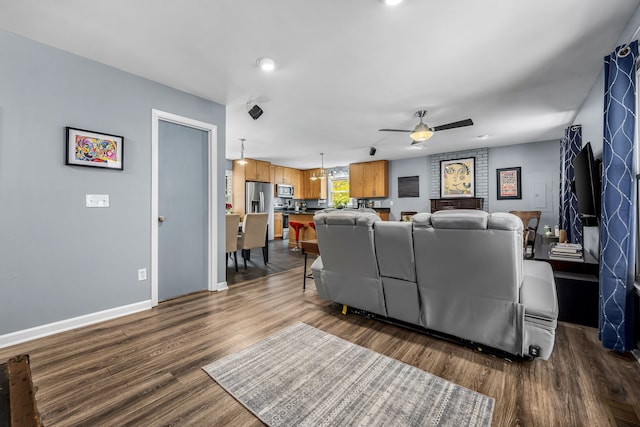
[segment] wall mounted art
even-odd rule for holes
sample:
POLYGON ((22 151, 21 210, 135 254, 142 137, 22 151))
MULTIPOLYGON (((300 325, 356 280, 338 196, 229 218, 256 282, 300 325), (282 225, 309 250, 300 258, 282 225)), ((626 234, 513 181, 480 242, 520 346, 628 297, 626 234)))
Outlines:
POLYGON ((475 157, 450 160, 444 160, 440 162, 440 170, 441 198, 449 198, 474 197, 475 193, 475 157))
POLYGON ((521 186, 521 167, 513 167, 509 168, 496 169, 497 177, 497 200, 510 199, 522 199, 521 186))
POLYGON ((419 197, 419 176, 411 176, 409 177, 398 177, 398 197, 402 198, 405 197, 419 197))
POLYGON ((66 137, 65 164, 83 166, 123 170, 123 153, 124 137, 68 127, 66 127, 66 137))

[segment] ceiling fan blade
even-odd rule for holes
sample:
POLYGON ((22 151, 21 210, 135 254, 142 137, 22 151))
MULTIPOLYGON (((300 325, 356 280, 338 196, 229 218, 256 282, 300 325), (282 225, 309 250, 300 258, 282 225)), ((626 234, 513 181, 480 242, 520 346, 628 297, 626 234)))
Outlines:
POLYGON ((433 130, 435 131, 439 131, 457 128, 461 127, 470 126, 474 124, 472 120, 470 119, 467 119, 459 121, 450 123, 434 127, 433 130))
POLYGON ((408 130, 392 129, 379 129, 379 131, 383 131, 398 132, 412 132, 412 130, 408 130))

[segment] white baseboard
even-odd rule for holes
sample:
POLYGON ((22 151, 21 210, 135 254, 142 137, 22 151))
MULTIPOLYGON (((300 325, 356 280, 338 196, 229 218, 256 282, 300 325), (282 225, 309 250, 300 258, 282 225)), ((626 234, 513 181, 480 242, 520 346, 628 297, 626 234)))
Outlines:
POLYGON ((4 335, 0 335, 0 348, 2 348, 58 333, 127 315, 153 308, 150 300, 144 301, 110 309, 60 321, 10 333, 4 335))
POLYGON ((224 282, 219 282, 214 290, 215 291, 220 291, 227 290, 228 288, 228 284, 225 280, 224 282))

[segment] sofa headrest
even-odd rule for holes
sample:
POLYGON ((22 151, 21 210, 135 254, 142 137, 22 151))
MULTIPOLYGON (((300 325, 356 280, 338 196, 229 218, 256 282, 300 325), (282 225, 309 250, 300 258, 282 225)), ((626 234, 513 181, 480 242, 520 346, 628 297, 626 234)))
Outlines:
POLYGON ((411 221, 412 221, 414 227, 419 228, 427 228, 432 226, 431 221, 431 213, 423 212, 422 213, 418 213, 414 215, 413 216, 411 221))
POLYGON ((412 220, 415 227, 432 227, 438 229, 486 229, 517 230, 522 231, 522 221, 516 216, 512 214, 499 212, 491 214, 487 212, 479 210, 470 210, 461 209, 457 210, 446 210, 438 211, 432 214, 428 213, 421 213, 414 215, 412 220))
POLYGON ((438 229, 487 229, 489 213, 481 210, 470 210, 460 209, 458 210, 444 210, 433 213, 431 218, 432 226, 438 229))
POLYGON ((361 210, 357 210, 339 209, 341 210, 323 211, 317 212, 314 216, 314 221, 317 225, 321 225, 325 224, 330 225, 368 226, 368 227, 372 226, 374 222, 379 221, 380 217, 372 210, 367 211, 361 210))
POLYGON ((522 233, 523 228, 523 224, 519 217, 509 213, 503 212, 497 212, 490 215, 488 227, 492 229, 511 230, 517 230, 522 233))

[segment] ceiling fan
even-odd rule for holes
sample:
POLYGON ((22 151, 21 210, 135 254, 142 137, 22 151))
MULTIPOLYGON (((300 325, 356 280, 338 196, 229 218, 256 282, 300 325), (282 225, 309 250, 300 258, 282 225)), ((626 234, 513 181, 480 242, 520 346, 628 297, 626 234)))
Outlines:
POLYGON ((423 119, 428 111, 425 110, 421 110, 414 113, 420 120, 413 130, 387 129, 379 129, 379 131, 404 132, 410 133, 410 137, 413 139, 412 145, 419 144, 427 140, 432 136, 434 132, 451 129, 462 127, 470 126, 474 124, 471 119, 466 119, 434 127, 430 127, 423 122, 423 119))

